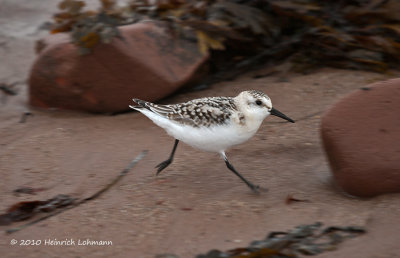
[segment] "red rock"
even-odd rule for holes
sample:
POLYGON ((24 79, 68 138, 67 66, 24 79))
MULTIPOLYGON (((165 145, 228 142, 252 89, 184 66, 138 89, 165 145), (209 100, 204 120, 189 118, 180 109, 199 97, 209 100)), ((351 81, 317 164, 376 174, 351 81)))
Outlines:
POLYGON ((321 133, 324 147, 335 179, 339 186, 349 194, 362 197, 372 197, 380 194, 400 192, 400 78, 377 83, 356 91, 339 101, 323 116, 321 126, 321 133))
POLYGON ((134 24, 120 27, 120 31, 125 40, 115 39, 109 44, 101 44, 95 47, 92 54, 80 56, 75 46, 69 42, 69 35, 65 34, 48 36, 44 41, 46 46, 40 53, 32 68, 29 80, 30 90, 30 104, 36 107, 68 109, 95 112, 115 112, 127 110, 133 97, 150 101, 154 101, 167 96, 193 79, 201 66, 207 60, 208 56, 203 56, 198 50, 196 43, 174 37, 168 34, 165 29, 151 22, 134 24))

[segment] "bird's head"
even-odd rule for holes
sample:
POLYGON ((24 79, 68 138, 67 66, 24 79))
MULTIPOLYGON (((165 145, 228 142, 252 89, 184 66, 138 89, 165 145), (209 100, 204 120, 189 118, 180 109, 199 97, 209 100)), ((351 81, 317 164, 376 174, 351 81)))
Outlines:
POLYGON ((264 120, 268 115, 272 115, 277 116, 290 122, 294 123, 294 120, 288 117, 276 109, 272 107, 272 103, 270 98, 264 93, 256 90, 251 90, 247 91, 242 91, 235 99, 238 105, 240 110, 248 117, 252 117, 258 120, 264 120))

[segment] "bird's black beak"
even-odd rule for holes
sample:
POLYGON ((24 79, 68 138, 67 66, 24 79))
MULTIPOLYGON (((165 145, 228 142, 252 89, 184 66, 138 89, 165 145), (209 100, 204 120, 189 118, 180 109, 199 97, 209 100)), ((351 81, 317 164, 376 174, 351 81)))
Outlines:
POLYGON ((287 116, 276 109, 274 108, 273 108, 270 110, 270 114, 281 118, 293 123, 295 123, 295 121, 288 117, 287 116))

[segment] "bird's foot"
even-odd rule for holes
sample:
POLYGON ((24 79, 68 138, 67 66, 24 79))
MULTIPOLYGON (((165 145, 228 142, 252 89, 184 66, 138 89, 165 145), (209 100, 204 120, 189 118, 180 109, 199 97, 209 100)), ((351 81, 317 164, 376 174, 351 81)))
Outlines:
POLYGON ((259 189, 261 188, 257 185, 250 184, 248 185, 249 187, 253 192, 253 193, 258 194, 260 194, 259 189))
POLYGON ((253 192, 254 193, 258 195, 259 194, 261 193, 259 192, 267 192, 268 190, 267 188, 263 188, 258 185, 249 184, 248 187, 249 185, 249 187, 253 192))
POLYGON ((155 168, 157 168, 157 170, 156 175, 157 175, 163 170, 171 164, 172 160, 171 159, 167 159, 169 160, 166 160, 157 165, 155 168))

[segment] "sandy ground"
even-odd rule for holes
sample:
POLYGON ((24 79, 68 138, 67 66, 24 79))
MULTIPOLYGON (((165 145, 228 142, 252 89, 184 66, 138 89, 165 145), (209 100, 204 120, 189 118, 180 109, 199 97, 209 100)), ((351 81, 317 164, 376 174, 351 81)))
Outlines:
POLYGON ((335 251, 323 253, 317 257, 398 257, 400 210, 400 196, 396 194, 361 200, 346 196, 333 186, 329 169, 321 145, 319 134, 320 115, 333 103, 349 92, 371 82, 386 78, 382 75, 364 72, 324 69, 308 75, 291 75, 253 79, 254 72, 233 81, 214 85, 205 91, 181 94, 165 99, 163 103, 175 103, 203 96, 235 95, 245 89, 256 89, 264 91, 272 98, 274 106, 298 122, 292 125, 274 117, 268 117, 255 137, 246 143, 231 149, 226 153, 233 164, 249 180, 270 190, 256 196, 234 175, 230 172, 217 154, 201 152, 181 143, 178 149, 174 163, 156 178, 154 166, 169 156, 174 140, 149 120, 138 113, 109 116, 33 110, 25 123, 20 123, 21 114, 27 109, 27 86, 25 81, 34 58, 34 41, 47 33, 37 29, 55 10, 55 1, 0 1, 0 83, 22 82, 14 87, 19 94, 11 97, 0 92, 0 212, 4 212, 10 205, 20 201, 48 199, 58 194, 69 194, 79 198, 87 197, 111 181, 142 150, 149 150, 148 155, 119 183, 99 198, 11 235, 0 233, 0 251, 2 257, 151 257, 163 253, 174 253, 183 257, 191 257, 215 248, 222 250, 249 245, 251 241, 264 238, 268 232, 288 230, 298 225, 321 221, 327 226, 363 226, 369 231, 365 235, 346 241, 335 251), (112 241, 112 246, 78 246, 77 241, 86 239, 112 241), (46 189, 36 194, 15 196, 12 191, 23 186, 46 189), (73 246, 50 246, 44 244, 45 240, 61 240, 72 239, 77 243, 73 246), (21 240, 42 240, 40 246, 21 246, 21 240), (285 199, 289 195, 310 201, 286 204, 285 199), (9 244, 12 239, 19 240, 16 245, 9 244))

